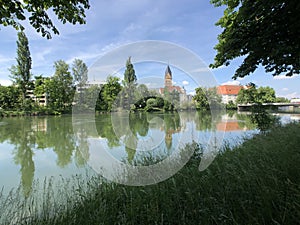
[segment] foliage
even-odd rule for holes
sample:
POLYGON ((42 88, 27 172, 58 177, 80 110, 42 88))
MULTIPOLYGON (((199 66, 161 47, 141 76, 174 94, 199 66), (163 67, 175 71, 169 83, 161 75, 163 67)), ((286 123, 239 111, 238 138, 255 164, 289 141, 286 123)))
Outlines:
POLYGON ((47 90, 47 91, 49 95, 49 99, 48 103, 50 108, 63 112, 70 110, 70 107, 72 103, 74 95, 74 92, 73 79, 69 70, 69 65, 65 62, 63 60, 59 60, 54 63, 55 73, 53 77, 49 80, 46 82, 47 90))
POLYGON ((21 23, 21 21, 29 20, 30 25, 39 33, 41 33, 44 38, 51 39, 51 31, 55 34, 59 34, 59 32, 48 15, 50 10, 52 10, 59 21, 64 24, 68 22, 72 24, 77 24, 75 23, 84 24, 85 22, 85 10, 89 9, 90 5, 88 0, 71 0, 67 1, 63 0, 59 1, 45 0, 44 1, 30 0, 23 1, 17 0, 5 0, 1 1, 0 14, 0 24, 7 26, 12 26, 18 30, 22 29, 23 31, 24 27, 21 23))
POLYGON ((131 57, 129 57, 126 62, 126 68, 124 73, 123 86, 122 93, 121 91, 120 98, 120 106, 125 109, 130 110, 131 106, 135 103, 135 98, 134 94, 136 90, 136 80, 137 80, 134 68, 132 63, 131 62, 131 57))
POLYGON ((282 103, 289 103, 290 101, 290 100, 284 97, 276 97, 276 98, 275 102, 282 103))
POLYGON ((113 106, 118 104, 118 102, 115 102, 119 100, 119 93, 121 92, 122 88, 120 82, 119 84, 120 80, 118 77, 111 76, 108 76, 106 81, 106 85, 105 83, 102 88, 99 96, 98 107, 99 110, 111 111, 113 108, 113 106))
POLYGON ((255 103, 272 103, 276 101, 276 98, 274 89, 269 87, 259 87, 257 90, 257 88, 253 86, 246 89, 241 89, 238 94, 236 102, 238 103, 236 104, 255 103))
POLYGON ((21 93, 19 88, 15 86, 1 86, 0 84, 0 108, 4 109, 5 110, 11 110, 20 107, 21 100, 20 97, 21 93))
POLYGON ((13 81, 14 84, 19 86, 22 93, 23 103, 24 103, 26 96, 26 92, 27 92, 31 77, 31 72, 30 74, 32 60, 31 59, 29 47, 28 40, 24 32, 19 32, 18 34, 17 47, 17 56, 16 61, 17 59, 17 65, 11 67, 10 71, 11 73, 11 77, 13 81))
POLYGON ((274 76, 284 73, 287 77, 300 73, 300 44, 299 40, 300 32, 300 17, 299 10, 300 4, 298 0, 245 0, 241 1, 237 0, 210 0, 216 6, 225 6, 224 14, 216 24, 224 29, 218 37, 219 43, 214 47, 217 51, 214 64, 209 65, 213 68, 217 68, 223 65, 228 66, 233 59, 243 56, 245 57, 242 63, 233 76, 234 79, 246 76, 255 71, 260 64, 264 67, 266 72, 272 72, 274 76))
POLYGON ((216 88, 203 88, 199 87, 194 90, 196 90, 196 94, 193 98, 194 103, 195 102, 197 110, 198 109, 202 109, 206 110, 210 109, 217 108, 221 105, 222 98, 217 92, 216 88))
POLYGON ((88 79, 88 70, 87 65, 82 61, 84 60, 79 59, 75 59, 72 66, 72 73, 74 78, 75 86, 76 84, 79 88, 84 86, 86 83, 88 79))
POLYGON ((130 85, 135 83, 137 79, 136 77, 134 68, 132 63, 131 62, 131 57, 129 57, 126 62, 126 69, 124 73, 124 86, 130 86, 130 85))
POLYGON ((233 109, 237 109, 237 105, 231 100, 226 104, 226 109, 233 110, 233 109))
POLYGON ((276 101, 275 90, 273 88, 266 86, 268 87, 259 87, 257 90, 257 102, 262 103, 273 103, 276 101))

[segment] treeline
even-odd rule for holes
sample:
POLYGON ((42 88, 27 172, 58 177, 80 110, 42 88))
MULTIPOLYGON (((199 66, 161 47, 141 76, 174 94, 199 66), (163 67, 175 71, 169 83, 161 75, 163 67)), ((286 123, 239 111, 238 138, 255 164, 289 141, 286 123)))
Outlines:
POLYGON ((180 108, 181 109, 194 108, 194 103, 180 100, 180 93, 174 90, 170 92, 166 87, 161 94, 156 90, 149 89, 145 84, 138 84, 137 79, 133 65, 131 62, 131 58, 129 57, 126 62, 126 67, 123 80, 121 81, 119 77, 112 76, 108 76, 105 82, 102 86, 92 85, 90 87, 84 88, 79 87, 79 91, 75 95, 74 99, 76 108, 80 112, 87 110, 106 111, 106 112, 123 110, 134 111, 174 111, 180 108))

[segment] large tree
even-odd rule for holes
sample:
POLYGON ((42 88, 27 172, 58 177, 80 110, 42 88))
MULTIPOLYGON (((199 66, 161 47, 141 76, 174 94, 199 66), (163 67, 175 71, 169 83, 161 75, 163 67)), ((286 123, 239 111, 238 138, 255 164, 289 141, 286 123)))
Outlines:
POLYGON ((119 100, 118 97, 119 94, 122 89, 121 85, 119 82, 120 79, 117 77, 112 76, 108 76, 106 82, 102 88, 100 93, 102 101, 100 104, 102 104, 102 110, 111 111, 113 108, 114 104, 119 100))
POLYGON ((136 76, 134 68, 132 63, 131 62, 131 57, 129 57, 126 62, 126 69, 124 73, 124 86, 129 86, 135 83, 137 79, 136 76))
POLYGON ((53 109, 62 112, 70 110, 70 107, 72 103, 74 95, 75 90, 74 89, 73 83, 73 79, 69 70, 69 66, 65 61, 61 60, 54 62, 55 73, 53 77, 48 81, 46 81, 46 87, 47 91, 49 94, 49 106, 53 109))
POLYGON ((254 86, 250 86, 246 89, 241 89, 238 94, 236 102, 239 104, 254 103, 272 103, 276 101, 276 98, 275 91, 273 88, 269 87, 260 87, 257 89, 255 85, 254 86))
POLYGON ((75 59, 73 62, 72 68, 73 78, 74 76, 75 85, 78 85, 80 87, 84 86, 86 83, 88 79, 88 69, 87 65, 82 61, 84 60, 79 59, 75 59))
POLYGON ((90 5, 88 0, 59 0, 55 1, 51 0, 28 0, 24 1, 18 0, 1 0, 0 9, 0 24, 7 26, 12 26, 17 30, 21 29, 23 31, 24 27, 21 23, 21 21, 29 20, 30 25, 38 32, 42 34, 43 37, 50 39, 51 37, 51 33, 58 34, 60 33, 53 23, 49 15, 51 10, 53 11, 58 20, 64 24, 68 22, 72 24, 77 24, 75 23, 84 24, 85 22, 85 10, 89 9, 90 5))
POLYGON ((133 64, 131 62, 131 57, 129 57, 126 62, 126 68, 124 74, 124 78, 123 83, 124 87, 122 91, 121 104, 124 109, 130 109, 130 105, 134 104, 134 95, 136 88, 136 83, 137 79, 134 68, 133 64))
POLYGON ((217 93, 217 89, 215 88, 203 88, 199 87, 195 89, 196 93, 197 94, 193 97, 193 101, 195 102, 197 110, 198 109, 202 109, 206 110, 213 109, 217 108, 221 106, 222 96, 217 93))
POLYGON ((283 74, 290 76, 300 73, 300 43, 299 39, 300 35, 300 0, 210 0, 216 6, 225 6, 224 14, 216 24, 224 30, 218 37, 219 43, 214 47, 217 51, 214 63, 210 65, 213 69, 224 65, 228 66, 233 59, 243 56, 243 62, 236 71, 232 78, 244 77, 255 71, 260 64, 264 67, 266 72, 271 72, 273 76, 283 74))
POLYGON ((17 65, 13 65, 10 70, 11 72, 11 77, 13 81, 13 83, 20 87, 22 94, 23 100, 23 104, 24 102, 26 97, 26 93, 29 87, 31 76, 31 71, 30 73, 32 61, 30 53, 28 40, 24 32, 19 32, 18 34, 17 47, 17 55, 16 62, 17 60, 17 65))

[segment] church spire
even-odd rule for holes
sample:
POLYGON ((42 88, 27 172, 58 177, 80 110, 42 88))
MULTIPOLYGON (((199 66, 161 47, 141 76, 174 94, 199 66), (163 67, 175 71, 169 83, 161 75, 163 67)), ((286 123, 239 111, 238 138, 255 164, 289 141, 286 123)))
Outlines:
POLYGON ((172 86, 172 73, 170 68, 169 65, 168 65, 165 72, 165 86, 168 87, 172 86))

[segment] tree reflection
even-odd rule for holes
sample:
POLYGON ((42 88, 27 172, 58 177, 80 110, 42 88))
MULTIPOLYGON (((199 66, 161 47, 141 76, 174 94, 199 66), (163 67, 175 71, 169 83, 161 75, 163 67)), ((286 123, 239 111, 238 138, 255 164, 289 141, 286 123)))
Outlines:
MULTIPOLYGON (((33 159, 34 151, 38 150, 51 149, 57 154, 57 165, 63 167, 70 163, 72 160, 72 156, 75 149, 75 141, 72 126, 72 117, 24 117, 20 118, 5 118, 6 125, 0 127, 0 143, 5 141, 15 146, 15 150, 13 151, 15 164, 20 165, 21 180, 24 196, 28 197, 31 192, 35 169, 35 165, 33 159)), ((82 165, 86 163, 88 156, 85 156, 84 162, 79 154, 75 154, 75 161, 82 165)), ((88 147, 84 149, 88 152, 88 147)), ((84 145, 82 142, 80 148, 84 145)))

